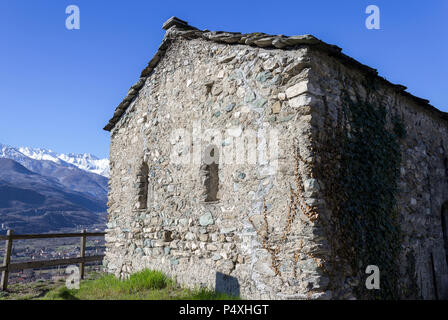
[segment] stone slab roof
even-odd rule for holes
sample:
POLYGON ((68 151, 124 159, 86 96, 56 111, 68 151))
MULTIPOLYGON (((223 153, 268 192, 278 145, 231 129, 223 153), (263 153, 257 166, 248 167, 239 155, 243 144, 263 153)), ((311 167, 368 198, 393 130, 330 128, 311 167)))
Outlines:
POLYGON ((415 96, 405 91, 408 88, 399 84, 394 84, 379 75, 376 69, 371 68, 342 53, 342 49, 337 46, 328 44, 318 39, 311 35, 289 36, 279 35, 270 35, 263 33, 254 33, 244 34, 236 32, 232 32, 201 30, 187 24, 187 22, 176 17, 172 17, 163 24, 163 29, 167 31, 156 53, 142 72, 139 79, 130 89, 127 95, 117 107, 113 116, 103 129, 110 132, 114 127, 143 86, 146 80, 157 65, 163 56, 170 44, 175 38, 180 37, 187 39, 202 39, 219 43, 234 44, 243 44, 262 48, 293 49, 303 45, 307 45, 325 52, 329 55, 337 58, 344 64, 354 66, 366 74, 373 76, 391 86, 400 94, 410 98, 425 108, 434 112, 444 120, 448 120, 448 113, 441 111, 429 104, 429 100, 423 99, 415 96))

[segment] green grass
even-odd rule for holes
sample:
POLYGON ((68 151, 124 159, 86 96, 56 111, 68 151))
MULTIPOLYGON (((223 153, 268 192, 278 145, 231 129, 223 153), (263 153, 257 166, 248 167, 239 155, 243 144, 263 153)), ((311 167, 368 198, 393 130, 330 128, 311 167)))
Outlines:
POLYGON ((64 281, 48 281, 44 282, 40 281, 34 281, 36 282, 21 283, 17 283, 9 285, 7 292, 0 291, 0 300, 29 300, 38 299, 42 297, 49 291, 60 287, 64 281))
POLYGON ((46 300, 223 300, 238 299, 240 298, 221 293, 216 293, 208 289, 188 289, 182 288, 174 281, 161 272, 147 269, 132 275, 126 280, 121 281, 112 275, 104 275, 97 279, 82 281, 79 289, 69 289, 64 286, 50 291, 42 298, 46 300))

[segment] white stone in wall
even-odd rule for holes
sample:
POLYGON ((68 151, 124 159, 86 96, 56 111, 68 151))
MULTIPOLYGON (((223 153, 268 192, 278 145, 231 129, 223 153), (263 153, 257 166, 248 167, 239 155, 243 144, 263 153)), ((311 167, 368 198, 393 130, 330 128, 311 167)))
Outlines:
POLYGON ((289 100, 289 105, 293 108, 298 108, 312 105, 317 102, 317 99, 312 95, 305 93, 304 94, 297 96, 289 100))
POLYGON ((322 93, 319 89, 314 86, 307 80, 305 81, 301 81, 285 90, 286 98, 290 99, 297 96, 307 92, 316 95, 321 95, 322 93))

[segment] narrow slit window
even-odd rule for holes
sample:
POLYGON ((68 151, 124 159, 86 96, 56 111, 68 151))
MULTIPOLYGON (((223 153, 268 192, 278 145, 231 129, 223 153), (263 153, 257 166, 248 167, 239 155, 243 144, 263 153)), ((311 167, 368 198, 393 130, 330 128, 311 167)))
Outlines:
POLYGON ((442 210, 441 219, 443 236, 445 251, 447 263, 448 265, 448 201, 442 205, 442 210))
POLYGON ((149 182, 149 168, 148 166, 144 161, 140 167, 137 177, 138 201, 136 205, 138 210, 139 209, 146 209, 147 207, 148 198, 149 182))
POLYGON ((204 161, 205 163, 203 167, 205 172, 205 180, 204 182, 206 191, 206 195, 205 202, 211 202, 218 201, 219 179, 219 157, 217 147, 212 145, 206 149, 204 161))

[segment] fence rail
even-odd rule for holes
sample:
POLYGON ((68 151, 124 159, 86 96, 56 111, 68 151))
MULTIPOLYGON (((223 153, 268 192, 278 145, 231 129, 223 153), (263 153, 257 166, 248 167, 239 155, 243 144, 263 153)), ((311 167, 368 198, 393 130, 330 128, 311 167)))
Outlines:
POLYGON ((79 264, 80 266, 80 278, 84 279, 84 269, 85 263, 97 261, 101 261, 104 257, 104 255, 85 256, 86 242, 87 237, 97 237, 104 236, 106 232, 101 232, 87 233, 85 229, 80 233, 65 233, 43 234, 14 235, 13 230, 8 230, 6 236, 0 236, 0 240, 6 240, 5 247, 5 254, 3 264, 0 268, 2 274, 0 286, 0 290, 6 291, 7 289, 9 272, 13 271, 46 267, 62 265, 79 264), (81 237, 81 248, 80 257, 51 260, 34 261, 17 263, 10 263, 11 259, 12 245, 14 240, 44 239, 61 238, 72 238, 75 237, 81 237))
MULTIPOLYGON (((63 238, 78 237, 82 236, 82 233, 56 233, 52 234, 36 234, 20 235, 16 235, 12 234, 11 236, 6 235, 4 236, 0 236, 0 241, 3 240, 10 240, 8 239, 17 240, 39 239, 52 238, 63 238)), ((95 233, 86 233, 87 238, 88 237, 96 237, 103 236, 106 234, 103 232, 97 232, 95 233)))

